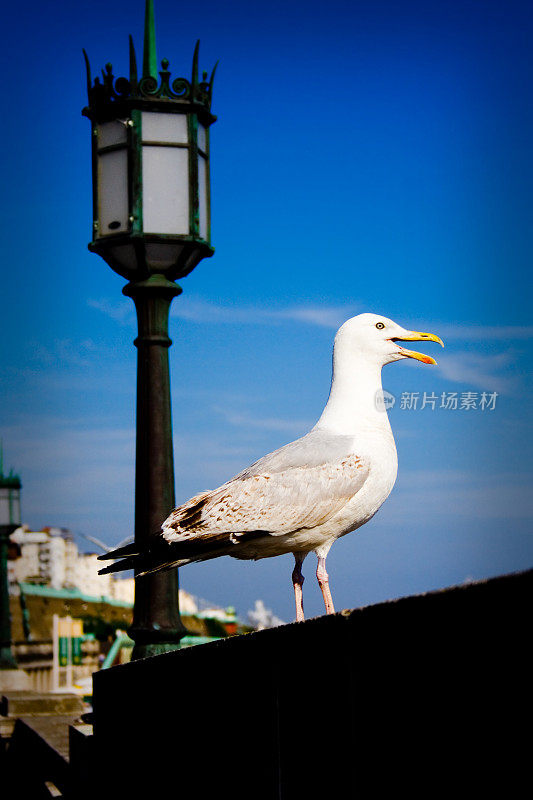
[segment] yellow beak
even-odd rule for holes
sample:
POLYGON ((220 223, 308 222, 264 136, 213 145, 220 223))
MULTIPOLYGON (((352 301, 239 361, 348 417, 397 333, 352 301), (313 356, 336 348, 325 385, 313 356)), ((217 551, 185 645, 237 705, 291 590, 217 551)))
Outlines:
MULTIPOLYGON (((434 334, 411 331, 400 337, 394 337, 394 341, 432 341, 437 343, 444 347, 442 340, 434 334)), ((427 364, 436 365, 437 362, 432 357, 400 347, 401 353, 407 357, 413 358, 427 364)))

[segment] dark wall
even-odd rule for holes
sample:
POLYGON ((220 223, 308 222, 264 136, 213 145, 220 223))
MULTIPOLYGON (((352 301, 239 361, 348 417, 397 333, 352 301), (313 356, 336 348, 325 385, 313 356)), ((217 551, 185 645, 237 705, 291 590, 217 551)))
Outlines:
POLYGON ((280 627, 135 662, 94 675, 94 729, 99 783, 123 791, 144 791, 167 796, 169 783, 175 797, 200 798, 226 793, 234 800, 392 797, 400 790, 419 797, 481 795, 502 790, 507 798, 521 796, 517 788, 529 775, 528 735, 523 728, 530 720, 530 612, 533 571, 280 627))

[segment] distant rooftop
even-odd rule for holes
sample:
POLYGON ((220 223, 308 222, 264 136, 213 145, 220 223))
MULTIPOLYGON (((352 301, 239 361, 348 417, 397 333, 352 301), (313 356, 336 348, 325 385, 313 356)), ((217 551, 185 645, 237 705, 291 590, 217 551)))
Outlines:
POLYGON ((20 589, 27 595, 33 595, 51 598, 66 599, 76 599, 92 603, 104 603, 116 606, 131 608, 133 604, 126 601, 120 600, 103 595, 99 596, 86 595, 76 588, 54 588, 47 585, 28 583, 30 582, 19 582, 20 589))

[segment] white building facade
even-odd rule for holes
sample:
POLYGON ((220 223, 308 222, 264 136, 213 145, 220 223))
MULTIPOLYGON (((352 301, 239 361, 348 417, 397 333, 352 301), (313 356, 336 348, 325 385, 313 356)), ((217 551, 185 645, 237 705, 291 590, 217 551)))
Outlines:
MULTIPOLYGON (((20 547, 20 557, 8 561, 9 583, 27 582, 43 584, 55 589, 75 589, 84 595, 98 599, 103 598, 133 605, 134 599, 134 577, 123 578, 110 574, 98 576, 98 570, 102 568, 102 563, 98 561, 96 553, 80 553, 71 532, 62 528, 46 528, 41 531, 30 531, 27 526, 22 526, 13 533, 11 538, 20 547)), ((194 597, 183 589, 179 589, 179 602, 181 612, 185 614, 196 614, 199 608, 194 597)))
POLYGON ((76 589, 82 594, 97 598, 105 597, 133 604, 134 592, 134 578, 118 579, 111 575, 98 575, 98 571, 102 566, 95 553, 80 553, 73 537, 69 530, 58 528, 46 528, 41 531, 31 531, 24 525, 15 531, 11 538, 20 547, 20 557, 8 562, 10 583, 26 582, 43 584, 55 589, 76 589))

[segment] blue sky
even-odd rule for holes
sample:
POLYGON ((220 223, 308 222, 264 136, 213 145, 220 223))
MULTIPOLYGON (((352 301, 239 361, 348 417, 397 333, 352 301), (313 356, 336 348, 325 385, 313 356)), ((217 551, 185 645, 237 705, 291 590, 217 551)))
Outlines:
MULTIPOLYGON (((219 118, 212 130, 212 239, 217 252, 181 282, 185 293, 173 302, 171 364, 177 501, 222 482, 255 459, 307 431, 319 416, 329 391, 331 346, 336 327, 362 310, 382 313, 410 328, 434 331, 446 341, 437 368, 405 362, 384 368, 384 386, 398 398, 390 414, 400 459, 399 479, 390 498, 368 526, 336 543, 327 560, 336 606, 350 607, 532 566, 530 352, 533 329, 529 285, 531 226, 531 7, 517 2, 331 2, 326 5, 300 2, 177 4, 156 0, 158 57, 168 57, 173 74, 188 75, 195 41, 201 38, 200 67, 208 70, 219 59, 212 109, 219 118), (495 409, 439 409, 441 393, 498 392, 495 409), (402 392, 436 393, 437 408, 401 408, 402 392)), ((135 320, 132 302, 120 295, 124 281, 87 248, 91 227, 90 125, 80 112, 86 101, 82 46, 89 52, 93 73, 111 60, 117 74, 126 74, 128 32, 141 50, 144 3, 119 0, 74 4, 59 1, 50 6, 34 3, 7 9, 2 46, 3 225, 0 431, 7 461, 23 478, 23 517, 31 526, 63 525, 72 529, 85 548, 84 533, 115 543, 133 532, 135 375, 135 320)), ((224 559, 183 569, 180 583, 191 592, 246 612, 259 596, 280 618, 293 618, 290 557, 247 564, 224 559)), ((305 563, 307 614, 323 613, 311 558, 305 563)))

